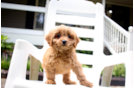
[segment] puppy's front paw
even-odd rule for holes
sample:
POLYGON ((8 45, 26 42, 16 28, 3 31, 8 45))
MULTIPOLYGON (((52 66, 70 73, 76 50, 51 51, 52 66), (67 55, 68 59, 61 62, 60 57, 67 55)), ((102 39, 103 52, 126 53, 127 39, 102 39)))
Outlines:
POLYGON ((48 80, 44 83, 49 84, 56 84, 55 81, 49 80, 48 80))
POLYGON ((90 82, 86 80, 80 82, 81 84, 82 85, 90 87, 93 87, 93 83, 90 82))

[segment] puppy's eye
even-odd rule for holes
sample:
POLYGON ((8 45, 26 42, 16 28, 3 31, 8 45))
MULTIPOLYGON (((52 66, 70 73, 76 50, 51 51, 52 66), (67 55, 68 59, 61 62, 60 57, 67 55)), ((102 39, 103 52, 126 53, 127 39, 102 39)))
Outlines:
POLYGON ((55 37, 59 37, 58 38, 62 35, 59 34, 55 37))
POLYGON ((70 34, 69 36, 68 34, 68 38, 71 38, 70 34))

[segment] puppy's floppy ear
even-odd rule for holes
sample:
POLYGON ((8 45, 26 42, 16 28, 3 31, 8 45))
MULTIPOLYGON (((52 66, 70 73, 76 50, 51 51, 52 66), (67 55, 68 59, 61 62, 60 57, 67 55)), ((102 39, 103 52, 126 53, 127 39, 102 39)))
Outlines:
POLYGON ((74 42, 74 47, 75 49, 77 45, 80 41, 80 38, 76 36, 75 43, 74 42))
POLYGON ((48 42, 49 46, 52 46, 53 34, 53 30, 49 30, 51 31, 45 36, 46 41, 48 42))

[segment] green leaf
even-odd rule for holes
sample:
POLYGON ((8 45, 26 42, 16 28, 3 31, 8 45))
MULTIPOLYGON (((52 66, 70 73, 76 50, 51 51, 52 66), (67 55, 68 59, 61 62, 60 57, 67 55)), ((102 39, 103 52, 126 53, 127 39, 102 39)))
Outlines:
POLYGON ((9 61, 4 59, 5 60, 1 60, 1 69, 9 70, 7 69, 9 69, 10 61, 9 59, 9 61))
POLYGON ((10 48, 9 49, 13 47, 9 44, 6 44, 6 48, 10 48))
POLYGON ((113 71, 112 75, 116 77, 125 77, 125 65, 123 64, 118 64, 120 65, 115 65, 113 71))
POLYGON ((3 41, 7 41, 5 40, 9 39, 7 36, 1 35, 1 40, 3 41))
POLYGON ((5 44, 1 43, 1 47, 4 47, 4 45, 5 44))

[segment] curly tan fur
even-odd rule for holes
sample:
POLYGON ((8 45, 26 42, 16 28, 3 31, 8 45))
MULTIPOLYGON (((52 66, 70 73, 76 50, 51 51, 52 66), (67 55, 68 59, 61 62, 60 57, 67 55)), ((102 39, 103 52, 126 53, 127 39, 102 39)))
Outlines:
POLYGON ((49 84, 56 84, 55 81, 55 74, 63 74, 63 82, 66 84, 76 84, 76 83, 70 80, 70 70, 72 69, 75 74, 77 75, 77 79, 79 80, 81 85, 86 85, 84 86, 92 87, 93 85, 92 83, 88 81, 83 73, 82 66, 78 60, 76 54, 75 49, 80 40, 77 36, 75 32, 69 27, 67 26, 61 25, 56 28, 51 30, 45 38, 48 43, 50 47, 46 52, 44 55, 43 60, 43 65, 42 63, 43 68, 45 68, 46 75, 47 79, 46 83, 49 84), (64 43, 63 45, 63 41, 66 41, 65 45, 64 43))

